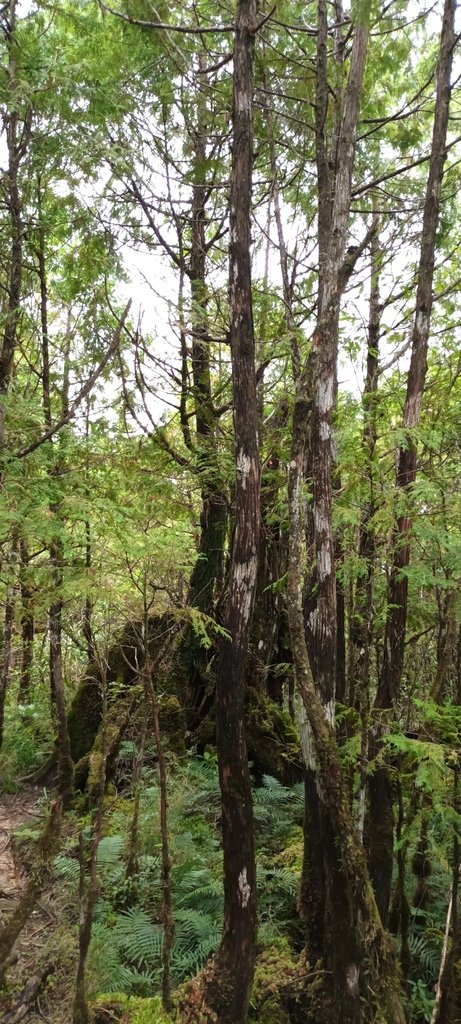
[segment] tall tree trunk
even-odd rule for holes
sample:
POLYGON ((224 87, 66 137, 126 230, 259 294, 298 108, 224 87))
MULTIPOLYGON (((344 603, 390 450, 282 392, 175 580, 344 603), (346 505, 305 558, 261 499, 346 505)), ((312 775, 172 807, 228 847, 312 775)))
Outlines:
MULTIPOLYGON (((348 695, 349 706, 356 708, 360 715, 361 729, 360 758, 360 785, 358 815, 359 834, 363 837, 365 816, 370 717, 370 678, 372 643, 373 597, 375 542, 372 520, 375 510, 375 484, 374 457, 377 438, 377 425, 380 322, 380 246, 378 233, 371 239, 371 274, 367 339, 367 355, 365 385, 362 399, 364 420, 362 447, 365 455, 368 492, 368 499, 362 515, 359 529, 358 552, 360 563, 360 575, 356 583, 349 633, 348 695)), ((376 891, 376 896, 379 907, 380 892, 376 891)))
MULTIPOLYGON (((49 554, 53 594, 49 611, 49 653, 51 701, 55 708, 58 733, 58 787, 64 809, 69 808, 73 795, 73 766, 67 720, 62 653, 62 584, 63 546, 61 538, 57 535, 49 546, 49 554)), ((45 232, 42 210, 42 192, 40 178, 37 184, 38 211, 39 215, 37 251, 40 291, 42 366, 42 397, 45 426, 48 430, 52 423, 51 404, 48 316, 48 294, 46 268, 45 232)), ((68 411, 69 372, 68 368, 70 339, 68 335, 64 357, 64 371, 62 401, 62 411, 63 417, 68 411)), ((62 464, 60 457, 54 459, 53 444, 51 440, 49 456, 49 478, 53 488, 59 490, 59 477, 62 464)), ((57 498, 50 501, 50 513, 58 523, 61 512, 61 501, 57 498)))
POLYGON ((4 623, 0 669, 0 748, 3 741, 5 703, 10 679, 13 650, 13 635, 16 599, 15 580, 15 564, 17 559, 18 539, 17 530, 13 534, 9 559, 12 566, 12 579, 8 582, 4 614, 4 623))
POLYGON ((5 408, 4 400, 8 392, 12 373, 19 321, 23 270, 23 230, 19 176, 20 164, 27 150, 30 138, 31 111, 28 111, 22 125, 18 110, 19 94, 21 87, 18 77, 16 53, 17 43, 16 27, 17 21, 17 7, 16 0, 10 0, 1 13, 7 48, 8 111, 4 117, 6 132, 7 158, 6 190, 10 232, 9 275, 3 334, 0 347, 0 449, 4 446, 5 408))
MULTIPOLYGON (((190 320, 192 339, 191 351, 192 385, 196 425, 196 433, 194 443, 188 430, 188 444, 193 454, 201 493, 200 534, 195 564, 190 578, 188 604, 212 618, 215 613, 216 592, 223 577, 224 551, 227 529, 228 511, 225 486, 222 480, 217 455, 217 418, 213 402, 211 378, 209 326, 207 313, 208 291, 206 272, 207 245, 206 240, 207 204, 210 194, 206 181, 207 141, 207 114, 205 94, 200 74, 197 74, 196 124, 192 130, 194 183, 192 199, 190 255, 187 273, 190 282, 191 302, 190 320)), ((206 669, 210 656, 195 635, 187 633, 184 644, 189 683, 188 728, 193 732, 208 711, 213 699, 212 694, 207 698, 206 669)), ((203 60, 199 58, 199 72, 203 70, 203 60)), ((187 353, 184 362, 187 368, 187 353)))
POLYGON ((216 449, 216 417, 212 397, 209 343, 209 329, 207 313, 208 290, 206 280, 206 207, 209 191, 204 180, 207 156, 206 110, 202 85, 198 82, 197 125, 194 135, 194 175, 191 227, 191 249, 189 273, 191 291, 192 365, 193 391, 196 421, 196 460, 201 489, 202 506, 200 524, 200 539, 197 559, 191 578, 189 600, 192 605, 208 615, 213 615, 214 586, 221 573, 227 522, 227 505, 221 484, 216 449))
MULTIPOLYGON (((299 505, 309 429, 311 423, 310 449, 307 461, 313 484, 312 540, 315 557, 314 573, 316 584, 315 604, 308 598, 310 644, 315 685, 326 723, 334 724, 338 643, 337 587, 335 567, 335 541, 332 525, 332 488, 334 468, 333 419, 337 393, 338 327, 341 297, 358 255, 364 250, 375 230, 374 224, 351 260, 346 249, 356 134, 368 40, 369 3, 360 4, 350 59, 349 75, 333 145, 336 169, 332 183, 327 155, 326 124, 328 105, 327 54, 327 6, 325 0, 318 0, 318 20, 316 107, 316 146, 318 191, 319 285, 318 319, 307 363, 295 381, 295 401, 290 476, 291 551, 289 576, 292 644, 299 652, 303 644, 295 604, 295 590, 300 583, 294 550, 302 543, 294 538, 301 526, 299 505)), ((307 707, 300 723, 305 763, 305 832, 301 911, 306 923, 306 941, 310 957, 323 957, 325 967, 333 972, 334 1004, 344 1021, 357 1019, 359 1012, 359 984, 349 982, 352 962, 359 966, 361 959, 356 903, 344 880, 339 840, 326 806, 324 790, 320 783, 317 751, 307 707)), ((294 659, 296 679, 303 678, 302 659, 294 659)), ((303 657, 310 660, 306 646, 303 657)))
MULTIPOLYGON (((456 0, 445 0, 440 41, 435 108, 431 152, 423 218, 416 299, 416 309, 411 341, 411 356, 403 419, 405 442, 399 449, 396 483, 398 505, 407 505, 405 512, 399 515, 394 531, 391 557, 392 561, 387 594, 387 614, 385 632, 383 662, 375 704, 377 710, 391 712, 399 696, 403 670, 408 597, 408 577, 406 571, 409 565, 412 522, 409 506, 411 486, 415 483, 417 468, 417 450, 415 431, 419 424, 426 376, 436 241, 445 158, 451 87, 451 74, 455 41, 454 24, 456 0)), ((377 769, 370 781, 369 863, 374 890, 378 895, 382 920, 387 921, 393 865, 393 802, 390 775, 385 765, 377 769)), ((377 754, 380 733, 375 730, 372 753, 377 754)))
POLYGON ((217 671, 217 744, 221 793, 224 867, 224 924, 221 944, 215 959, 214 974, 206 989, 206 1001, 217 1013, 220 1024, 244 1024, 247 1014, 254 970, 256 931, 256 883, 252 802, 244 724, 244 712, 247 651, 256 581, 259 534, 260 475, 257 424, 258 420, 252 304, 250 244, 253 130, 252 124, 253 96, 252 73, 256 0, 238 0, 235 37, 233 94, 233 139, 230 208, 230 338, 232 365, 236 474, 235 499, 235 520, 225 624, 230 639, 221 642, 217 671))
POLYGON ((370 883, 363 851, 349 807, 349 795, 341 770, 335 737, 314 682, 305 636, 301 584, 303 528, 300 510, 300 489, 303 471, 302 439, 304 434, 302 418, 296 424, 298 433, 294 436, 290 466, 289 478, 290 528, 290 547, 288 581, 288 603, 296 683, 309 729, 303 731, 303 739, 310 738, 310 745, 305 752, 306 760, 312 759, 315 764, 322 815, 322 842, 329 884, 328 888, 334 916, 331 922, 336 928, 334 936, 330 935, 332 946, 332 975, 326 988, 332 994, 331 1019, 339 1019, 341 1023, 376 1020, 377 1012, 390 1024, 400 1024, 404 1019, 399 998, 399 982, 393 949, 380 920, 370 883))

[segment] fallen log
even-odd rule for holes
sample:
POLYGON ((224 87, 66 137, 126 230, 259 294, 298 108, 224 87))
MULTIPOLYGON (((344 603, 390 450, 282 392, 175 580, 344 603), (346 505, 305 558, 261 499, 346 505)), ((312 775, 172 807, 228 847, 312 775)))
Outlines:
POLYGON ((36 999, 41 987, 54 968, 54 964, 47 964, 28 980, 21 993, 14 1007, 4 1014, 1 1019, 0 1024, 18 1024, 26 1016, 36 999))

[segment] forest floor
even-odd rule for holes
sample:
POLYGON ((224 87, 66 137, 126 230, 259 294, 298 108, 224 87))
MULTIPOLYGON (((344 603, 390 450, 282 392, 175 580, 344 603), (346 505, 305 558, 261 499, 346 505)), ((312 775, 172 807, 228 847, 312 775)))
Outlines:
MULTIPOLYGON (((43 891, 28 921, 14 947, 13 962, 7 971, 7 992, 0 995, 0 1024, 15 1024, 23 1019, 29 1024, 38 1024, 43 1021, 55 1024, 64 1024, 68 1018, 66 993, 57 993, 54 983, 53 966, 46 954, 47 947, 52 944, 52 937, 59 923, 59 909, 57 905, 55 888, 51 886, 43 891), (21 1001, 23 990, 29 981, 40 976, 43 970, 45 975, 37 993, 26 1007, 21 1001)), ((27 884, 29 840, 34 839, 43 826, 43 788, 24 784, 17 793, 0 795, 0 928, 14 910, 27 884)))

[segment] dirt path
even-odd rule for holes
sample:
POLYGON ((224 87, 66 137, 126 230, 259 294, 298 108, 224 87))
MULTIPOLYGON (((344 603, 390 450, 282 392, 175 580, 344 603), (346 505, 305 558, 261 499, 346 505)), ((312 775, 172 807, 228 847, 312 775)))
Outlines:
MULTIPOLYGON (((0 796, 0 929, 7 920, 20 898, 27 881, 27 871, 21 864, 15 850, 14 834, 23 826, 41 830, 43 822, 43 812, 41 804, 44 789, 32 786, 24 786, 18 794, 0 796)), ((17 995, 27 981, 35 973, 43 946, 56 923, 56 917, 52 909, 52 892, 44 892, 15 945, 16 963, 8 970, 8 990, 6 994, 0 993, 0 1024, 2 1020, 2 1014, 11 1009, 17 995)), ((24 1019, 29 1024, 40 1020, 33 1005, 24 1019)))
POLYGON ((0 796, 0 923, 4 914, 13 908, 14 902, 18 899, 25 884, 26 876, 15 858, 12 837, 13 833, 23 825, 34 822, 41 817, 39 802, 43 795, 43 790, 33 786, 22 789, 19 794, 0 796))

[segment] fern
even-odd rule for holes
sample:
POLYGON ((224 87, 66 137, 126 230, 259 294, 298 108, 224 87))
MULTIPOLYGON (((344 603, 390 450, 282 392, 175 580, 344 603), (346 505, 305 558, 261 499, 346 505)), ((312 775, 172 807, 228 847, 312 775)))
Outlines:
MULTIPOLYGON (((95 933, 90 951, 92 974, 100 991, 153 995, 160 989, 162 969, 163 929, 158 920, 162 894, 159 819, 159 790, 155 774, 146 768, 140 808, 140 849, 136 885, 127 889, 125 863, 127 823, 130 819, 130 806, 127 801, 117 807, 110 820, 112 834, 101 841, 98 860, 101 894, 95 909, 95 933), (126 906, 134 892, 137 903, 126 906)), ((216 758, 192 758, 170 776, 169 797, 169 823, 172 863, 171 875, 175 934, 170 963, 173 984, 180 983, 199 971, 218 947, 221 938, 223 909, 222 856, 220 837, 220 799, 216 758)), ((263 941, 274 942, 288 929, 295 936, 297 926, 296 899, 299 873, 278 859, 298 834, 303 814, 303 790, 301 784, 289 789, 266 775, 254 793, 255 815, 259 838, 258 869, 260 936, 263 941)), ((72 866, 66 862, 62 867, 71 885, 72 866)))
POLYGON ((411 937, 409 942, 412 959, 412 976, 419 980, 423 980, 427 985, 434 985, 437 979, 440 966, 440 958, 442 937, 420 935, 411 937))
POLYGON ((56 855, 54 862, 54 869, 57 875, 63 879, 73 890, 78 883, 80 870, 78 861, 74 858, 63 854, 56 855))
POLYGON ((119 867, 122 854, 124 850, 126 841, 124 837, 120 835, 111 835, 101 839, 98 846, 97 859, 98 871, 110 870, 115 866, 119 867))
POLYGON ((113 935, 115 942, 119 949, 124 951, 130 961, 139 965, 154 965, 161 957, 163 945, 163 929, 161 925, 153 923, 145 911, 135 906, 119 915, 113 929, 113 935))

